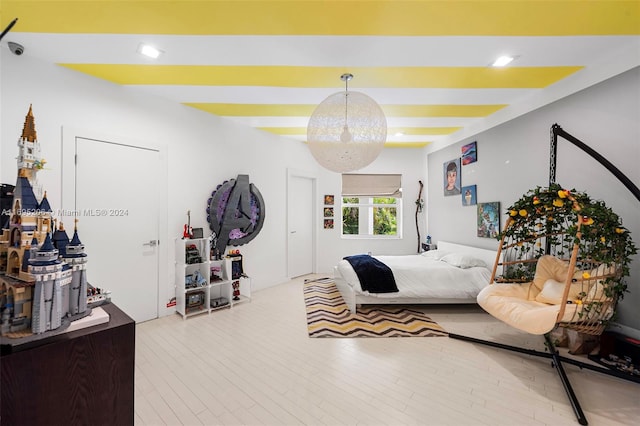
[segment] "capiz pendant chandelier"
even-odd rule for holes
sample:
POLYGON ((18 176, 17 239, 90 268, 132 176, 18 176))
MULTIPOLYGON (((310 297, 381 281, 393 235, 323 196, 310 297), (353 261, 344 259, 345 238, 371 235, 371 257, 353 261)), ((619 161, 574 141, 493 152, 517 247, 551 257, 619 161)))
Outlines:
POLYGON ((314 158, 324 167, 335 172, 342 173, 361 169, 374 161, 383 149, 387 134, 387 125, 386 118, 380 106, 370 97, 361 92, 348 92, 348 82, 353 78, 353 74, 344 74, 340 77, 345 83, 345 91, 332 94, 319 104, 311 115, 307 129, 307 142, 314 158))

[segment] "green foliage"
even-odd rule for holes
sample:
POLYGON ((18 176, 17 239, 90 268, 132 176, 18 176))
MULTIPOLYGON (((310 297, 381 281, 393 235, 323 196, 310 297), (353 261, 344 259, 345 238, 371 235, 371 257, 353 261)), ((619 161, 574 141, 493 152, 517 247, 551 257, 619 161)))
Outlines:
POLYGON ((376 204, 394 204, 396 203, 396 199, 394 198, 373 198, 373 203, 376 204))
MULTIPOLYGON (((371 208, 373 212, 373 235, 396 235, 398 231, 397 218, 396 199, 391 197, 379 198, 373 198, 373 204, 376 206, 367 205, 366 208, 371 208), (391 205, 385 208, 384 205, 391 205)), ((358 207, 360 199, 356 197, 346 198, 343 198, 343 205, 348 204, 350 205, 342 208, 342 219, 343 235, 359 235, 359 212, 364 207, 358 207)))
POLYGON ((359 210, 357 207, 342 207, 343 233, 345 235, 358 235, 359 227, 359 218, 358 214, 359 210))
POLYGON ((373 226, 374 230, 374 235, 393 235, 397 234, 397 217, 395 208, 383 207, 375 207, 374 210, 374 222, 373 226))
MULTIPOLYGON (((619 265, 621 273, 604 281, 606 295, 611 297, 622 298, 627 289, 625 278, 629 275, 629 266, 632 258, 637 252, 629 232, 622 224, 621 218, 605 205, 604 201, 591 199, 588 195, 574 189, 567 191, 557 184, 547 187, 537 187, 528 192, 507 209, 513 223, 498 235, 499 240, 503 238, 520 242, 514 249, 520 258, 537 258, 546 253, 537 238, 541 234, 553 234, 545 241, 555 249, 554 255, 565 258, 570 256, 575 241, 578 243, 582 258, 578 258, 578 268, 581 262, 602 263, 609 265, 619 265)), ((519 270, 508 271, 512 278, 532 279, 535 268, 520 267, 519 270)))

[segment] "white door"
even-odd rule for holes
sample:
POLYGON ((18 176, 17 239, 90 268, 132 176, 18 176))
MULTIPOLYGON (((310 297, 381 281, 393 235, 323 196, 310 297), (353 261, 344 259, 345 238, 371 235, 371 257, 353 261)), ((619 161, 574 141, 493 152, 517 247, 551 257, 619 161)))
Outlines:
MULTIPOLYGON (((137 322, 158 318, 159 293, 158 270, 159 213, 158 190, 160 164, 159 151, 106 141, 75 137, 76 166, 75 171, 75 210, 79 220, 78 224, 79 234, 88 255, 87 278, 91 285, 111 290, 113 302, 137 322)), ((72 224, 64 224, 71 238, 72 224)))
POLYGON ((288 276, 291 278, 313 273, 314 239, 315 234, 313 226, 314 220, 314 179, 302 176, 290 175, 288 185, 288 276))

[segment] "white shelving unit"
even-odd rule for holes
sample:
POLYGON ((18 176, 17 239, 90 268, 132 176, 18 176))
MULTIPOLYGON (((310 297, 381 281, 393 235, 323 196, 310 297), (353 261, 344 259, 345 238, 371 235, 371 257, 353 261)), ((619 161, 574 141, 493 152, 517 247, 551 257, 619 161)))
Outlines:
POLYGON ((218 309, 231 308, 237 304, 251 300, 251 278, 243 276, 232 280, 232 258, 225 258, 221 260, 210 260, 210 243, 208 237, 198 239, 176 239, 175 248, 176 266, 175 270, 176 304, 177 312, 184 318, 203 313, 210 313, 218 309), (234 300, 234 286, 238 282, 238 299, 234 300))
POLYGON ((212 260, 210 263, 210 294, 209 298, 210 304, 210 311, 231 307, 232 289, 232 281, 229 279, 230 275, 230 267, 225 260, 212 260))

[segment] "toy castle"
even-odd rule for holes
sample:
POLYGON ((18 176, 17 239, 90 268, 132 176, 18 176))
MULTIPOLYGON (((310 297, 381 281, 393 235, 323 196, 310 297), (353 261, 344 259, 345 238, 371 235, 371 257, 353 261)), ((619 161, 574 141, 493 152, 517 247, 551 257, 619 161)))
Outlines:
POLYGON ((0 236, 0 335, 9 338, 18 338, 55 330, 75 319, 90 314, 87 304, 86 255, 78 234, 76 225, 72 239, 67 236, 62 224, 56 229, 53 213, 46 196, 37 180, 37 172, 42 169, 45 162, 40 156, 40 147, 37 138, 33 113, 30 106, 18 144, 18 175, 7 223, 0 223, 2 230, 0 236))

